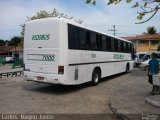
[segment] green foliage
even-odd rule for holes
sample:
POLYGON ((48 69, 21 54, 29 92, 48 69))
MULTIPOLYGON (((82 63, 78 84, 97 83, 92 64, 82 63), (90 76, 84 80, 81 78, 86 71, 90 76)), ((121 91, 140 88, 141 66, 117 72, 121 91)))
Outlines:
POLYGON ((18 46, 22 47, 22 38, 20 37, 14 36, 16 37, 11 38, 11 40, 10 41, 6 40, 4 40, 0 39, 0 46, 6 46, 4 45, 11 46, 18 46))
POLYGON ((96 5, 96 0, 86 0, 86 4, 88 4, 93 3, 91 4, 96 5))
POLYGON ((69 19, 73 19, 73 17, 69 17, 63 13, 58 12, 55 8, 52 12, 48 12, 44 10, 42 11, 37 12, 36 15, 35 15, 31 17, 27 17, 27 21, 38 19, 48 18, 53 17, 59 17, 60 18, 61 17, 69 19))
POLYGON ((131 7, 134 8, 139 6, 139 3, 137 2, 131 7))
POLYGON ((157 31, 155 27, 153 26, 149 26, 151 27, 146 28, 147 32, 143 32, 143 35, 150 35, 157 34, 157 31))
MULTIPOLYGON (((138 24, 144 23, 146 22, 153 18, 158 11, 159 11, 160 7, 160 0, 143 0, 140 2, 135 2, 132 6, 132 8, 137 8, 138 6, 139 10, 137 18, 138 20, 142 20, 144 21, 140 21, 142 22, 135 23, 138 24), (147 13, 148 14, 151 16, 146 20, 143 20, 144 17, 147 13)), ((108 0, 108 5, 114 4, 118 4, 124 0, 108 0)), ((86 3, 89 4, 94 4, 94 5, 96 4, 96 0, 86 0, 86 3)), ((126 3, 130 3, 135 0, 126 0, 126 3)))
POLYGON ((96 5, 96 1, 94 0, 92 4, 95 5, 96 5))
POLYGON ((4 46, 5 45, 5 41, 1 39, 0 40, 0 46, 4 46))
POLYGON ((133 0, 126 0, 127 3, 129 3, 133 0))
POLYGON ((12 38, 11 39, 8 44, 10 46, 18 46, 22 39, 20 38, 22 37, 18 37, 16 36, 12 38))
POLYGON ((139 20, 141 20, 145 14, 143 13, 139 13, 139 17, 138 15, 137 18, 139 20))
POLYGON ((150 35, 155 34, 157 33, 157 32, 156 28, 153 26, 149 27, 147 29, 147 34, 152 34, 150 35))
POLYGON ((114 4, 112 3, 117 4, 121 2, 121 0, 109 0, 108 5, 112 4, 114 4))

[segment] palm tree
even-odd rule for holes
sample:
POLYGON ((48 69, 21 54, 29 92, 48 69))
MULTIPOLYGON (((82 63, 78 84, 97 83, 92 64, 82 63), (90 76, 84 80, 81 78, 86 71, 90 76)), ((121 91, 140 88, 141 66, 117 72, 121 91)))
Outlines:
POLYGON ((150 35, 155 34, 157 33, 157 32, 156 28, 153 26, 147 28, 147 33, 145 34, 152 34, 150 35))

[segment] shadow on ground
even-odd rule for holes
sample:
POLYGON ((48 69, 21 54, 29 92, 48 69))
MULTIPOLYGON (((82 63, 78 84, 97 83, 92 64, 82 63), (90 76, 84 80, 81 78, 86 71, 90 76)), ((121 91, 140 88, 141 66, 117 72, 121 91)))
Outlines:
MULTIPOLYGON (((88 88, 89 87, 98 87, 96 86, 92 86, 88 83, 90 82, 78 85, 63 85, 55 84, 39 83, 31 81, 26 82, 29 83, 24 85, 26 86, 23 86, 23 88, 24 90, 38 92, 50 94, 60 95, 67 94, 78 91, 84 89, 88 88)), ((112 75, 114 76, 105 77, 100 80, 99 84, 102 84, 104 82, 108 82, 106 81, 112 80, 120 76, 125 75, 125 73, 119 73, 121 74, 112 75)))

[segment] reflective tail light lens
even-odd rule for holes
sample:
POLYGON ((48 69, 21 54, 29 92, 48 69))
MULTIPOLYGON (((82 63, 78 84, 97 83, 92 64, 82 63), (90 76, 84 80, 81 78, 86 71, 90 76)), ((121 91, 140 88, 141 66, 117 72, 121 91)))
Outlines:
POLYGON ((64 74, 64 66, 58 66, 58 74, 64 74))

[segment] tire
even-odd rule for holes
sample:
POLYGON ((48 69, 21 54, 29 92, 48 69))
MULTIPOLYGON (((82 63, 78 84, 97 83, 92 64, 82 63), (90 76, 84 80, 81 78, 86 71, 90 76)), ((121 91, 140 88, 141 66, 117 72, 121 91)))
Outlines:
POLYGON ((92 78, 91 85, 94 86, 98 84, 101 77, 101 73, 100 70, 96 69, 95 69, 92 74, 92 78))
POLYGON ((129 64, 126 65, 126 69, 125 73, 129 73, 129 64))

